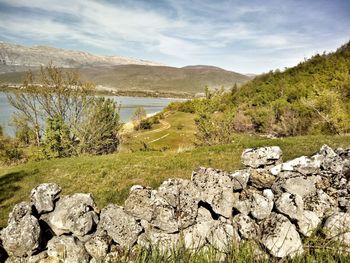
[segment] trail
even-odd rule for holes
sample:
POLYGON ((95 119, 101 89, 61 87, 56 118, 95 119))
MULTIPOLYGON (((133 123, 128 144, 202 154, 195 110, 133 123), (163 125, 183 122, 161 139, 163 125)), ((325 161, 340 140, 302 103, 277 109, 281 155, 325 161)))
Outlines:
POLYGON ((163 126, 157 129, 150 131, 141 133, 134 136, 136 138, 141 135, 146 135, 160 132, 168 129, 171 128, 171 124, 163 120, 160 120, 160 122, 163 126))

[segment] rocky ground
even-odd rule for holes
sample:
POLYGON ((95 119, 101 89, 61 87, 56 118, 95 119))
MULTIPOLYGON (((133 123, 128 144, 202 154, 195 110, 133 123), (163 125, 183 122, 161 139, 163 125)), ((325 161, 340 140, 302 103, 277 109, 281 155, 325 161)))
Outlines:
POLYGON ((332 149, 324 144, 319 152, 309 157, 304 156, 282 163, 282 150, 278 147, 265 147, 245 150, 242 155, 242 161, 247 168, 237 171, 227 172, 210 168, 200 168, 193 172, 191 180, 177 179, 166 180, 158 189, 152 189, 137 185, 132 187, 123 207, 111 204, 99 211, 91 194, 80 193, 60 197, 61 188, 55 184, 41 184, 31 191, 31 202, 23 202, 16 205, 10 214, 7 227, 1 230, 0 234, 2 259, 7 258, 7 262, 49 262, 62 260, 66 262, 113 262, 122 248, 131 250, 138 246, 146 247, 155 245, 163 251, 173 248, 182 243, 186 248, 195 250, 204 247, 213 247, 224 254, 234 245, 246 240, 250 240, 257 245, 253 250, 257 257, 290 258, 303 253, 304 248, 303 239, 313 234, 316 230, 322 232, 325 239, 337 242, 341 253, 349 253, 350 246, 350 149, 332 149))

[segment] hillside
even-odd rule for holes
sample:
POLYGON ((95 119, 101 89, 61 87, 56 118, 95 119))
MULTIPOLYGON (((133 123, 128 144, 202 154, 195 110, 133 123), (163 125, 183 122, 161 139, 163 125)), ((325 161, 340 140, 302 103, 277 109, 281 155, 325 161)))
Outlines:
POLYGON ((194 106, 188 105, 187 111, 193 112, 193 108, 202 113, 198 123, 203 132, 203 136, 209 138, 215 133, 219 139, 226 138, 226 141, 230 141, 230 136, 235 132, 251 132, 271 134, 277 136, 292 136, 306 134, 337 134, 350 133, 350 42, 330 54, 318 54, 300 63, 296 66, 282 71, 277 70, 258 76, 230 93, 222 94, 213 94, 205 101, 199 101, 193 102, 194 106), (227 130, 226 135, 219 133, 223 130, 227 130), (207 130, 211 131, 208 135, 207 130))
POLYGON ((116 56, 100 56, 78 51, 74 51, 42 46, 25 47, 19 45, 4 43, 0 43, 0 85, 17 85, 22 83, 25 77, 25 72, 29 70, 37 71, 41 65, 48 65, 51 61, 56 66, 78 71, 84 80, 92 81, 97 85, 100 90, 116 91, 121 92, 149 92, 189 94, 203 93, 205 85, 211 88, 218 88, 223 86, 229 90, 235 83, 241 84, 251 79, 244 75, 222 69, 217 67, 204 65, 188 66, 182 68, 170 67, 162 65, 158 63, 135 59, 116 56))

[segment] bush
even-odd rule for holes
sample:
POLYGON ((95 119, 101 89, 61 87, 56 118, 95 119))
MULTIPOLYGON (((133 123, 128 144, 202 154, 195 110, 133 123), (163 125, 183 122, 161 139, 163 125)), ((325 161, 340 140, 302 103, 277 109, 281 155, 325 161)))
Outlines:
POLYGON ((152 125, 150 121, 151 120, 146 119, 142 119, 144 120, 141 120, 138 126, 138 130, 146 130, 151 129, 152 125))
POLYGON ((9 165, 14 164, 25 161, 25 156, 22 150, 19 149, 19 147, 18 142, 12 139, 4 137, 5 136, 0 136, 0 165, 9 165))

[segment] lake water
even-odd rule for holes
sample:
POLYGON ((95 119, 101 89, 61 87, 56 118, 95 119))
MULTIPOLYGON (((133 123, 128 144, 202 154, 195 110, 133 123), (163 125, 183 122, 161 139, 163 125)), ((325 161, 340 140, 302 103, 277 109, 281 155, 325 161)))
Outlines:
MULTIPOLYGON (((137 107, 143 107, 148 115, 150 114, 162 111, 169 103, 176 101, 183 101, 183 99, 165 98, 148 98, 138 97, 116 96, 108 96, 108 98, 111 98, 119 104, 121 105, 120 114, 121 119, 124 123, 130 121, 132 116, 134 112, 137 107)), ((4 129, 5 134, 13 136, 14 134, 14 128, 9 125, 11 120, 12 115, 16 110, 9 104, 6 92, 0 92, 0 124, 4 129)))

